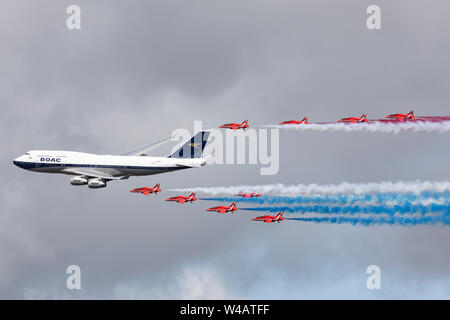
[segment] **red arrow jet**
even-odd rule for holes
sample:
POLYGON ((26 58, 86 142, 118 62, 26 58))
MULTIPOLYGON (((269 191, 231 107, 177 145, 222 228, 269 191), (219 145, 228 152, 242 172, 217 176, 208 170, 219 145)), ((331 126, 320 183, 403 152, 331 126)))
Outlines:
POLYGON ((407 114, 402 114, 398 113, 394 114, 389 114, 391 115, 386 116, 386 118, 393 119, 400 121, 401 121, 409 119, 413 119, 415 118, 414 111, 412 110, 407 114))
POLYGON ((353 123, 369 122, 367 120, 367 116, 368 115, 364 114, 359 118, 355 117, 344 118, 339 120, 338 122, 353 123))
POLYGON ((242 129, 244 130, 249 127, 248 124, 248 120, 246 120, 241 123, 232 123, 221 125, 220 128, 225 128, 235 130, 242 129))
POLYGON ((282 217, 283 213, 281 212, 279 212, 276 216, 272 216, 268 215, 256 217, 251 220, 256 221, 261 221, 267 223, 279 222, 284 220, 283 215, 282 217))
POLYGON ((299 121, 297 120, 293 120, 282 122, 279 124, 282 125, 290 124, 293 125, 304 124, 308 124, 307 117, 304 117, 303 119, 299 121))
POLYGON ((260 197, 263 195, 261 193, 257 193, 253 192, 254 193, 243 193, 235 194, 235 196, 241 196, 245 198, 260 197))
POLYGON ((161 184, 157 184, 153 187, 148 188, 148 187, 137 188, 129 191, 135 193, 140 193, 146 195, 150 195, 148 194, 153 193, 158 194, 156 193, 161 192, 160 185, 161 184))
POLYGON ((208 211, 215 211, 220 213, 223 214, 227 212, 231 212, 231 213, 238 210, 234 201, 230 206, 221 206, 213 207, 205 210, 208 211))
POLYGON ((164 201, 175 201, 182 204, 186 202, 192 202, 197 200, 197 198, 195 196, 195 191, 188 196, 179 196, 168 198, 164 201))

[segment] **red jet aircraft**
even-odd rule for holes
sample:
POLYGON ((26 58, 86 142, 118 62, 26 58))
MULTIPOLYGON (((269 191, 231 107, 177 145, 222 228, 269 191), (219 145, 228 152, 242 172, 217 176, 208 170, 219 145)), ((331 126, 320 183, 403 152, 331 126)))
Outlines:
POLYGON ((188 196, 179 196, 168 198, 164 201, 175 201, 182 204, 186 202, 192 202, 197 200, 197 198, 195 196, 195 191, 188 196))
POLYGON ((234 195, 237 196, 241 196, 245 198, 260 197, 263 195, 261 193, 257 193, 253 192, 254 193, 241 193, 234 195))
POLYGON ((205 210, 208 211, 215 211, 220 213, 223 214, 227 212, 231 212, 231 213, 238 210, 234 201, 229 207, 225 206, 221 206, 213 207, 205 210))
POLYGON ((304 117, 303 119, 299 121, 297 120, 293 120, 282 122, 281 121, 280 125, 290 124, 294 125, 303 124, 308 124, 307 117, 304 117))
POLYGON ((272 216, 268 215, 256 217, 251 220, 256 221, 261 221, 267 223, 277 222, 279 223, 284 220, 283 215, 282 217, 283 213, 281 212, 279 212, 276 216, 272 216))
POLYGON ((398 113, 394 114, 391 114, 385 117, 388 118, 393 119, 401 121, 408 119, 413 119, 415 118, 413 109, 407 114, 402 114, 398 113))
POLYGON ((232 123, 221 125, 220 128, 225 128, 235 130, 242 129, 244 130, 249 127, 248 124, 248 120, 246 120, 241 123, 232 123))
POLYGON ((148 187, 137 188, 129 191, 135 193, 140 193, 146 195, 150 195, 148 194, 153 193, 158 194, 156 193, 161 192, 160 185, 161 184, 157 184, 153 187, 148 188, 148 187))
POLYGON ((364 113, 360 118, 354 117, 344 118, 339 120, 338 122, 355 123, 368 122, 366 113, 365 115, 364 113))

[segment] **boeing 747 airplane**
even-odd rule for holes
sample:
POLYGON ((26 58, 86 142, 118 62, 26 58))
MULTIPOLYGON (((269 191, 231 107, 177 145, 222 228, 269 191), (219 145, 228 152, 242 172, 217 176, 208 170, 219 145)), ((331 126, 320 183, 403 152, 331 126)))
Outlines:
POLYGON ((68 151, 56 151, 40 150, 30 151, 15 159, 13 163, 17 166, 24 169, 36 172, 55 173, 73 175, 70 181, 72 185, 87 185, 91 188, 101 188, 106 187, 107 181, 127 179, 131 176, 140 176, 151 175, 184 169, 201 167, 205 165, 207 159, 201 157, 209 136, 209 131, 200 131, 172 154, 167 157, 151 157, 147 155, 147 152, 157 147, 170 140, 170 138, 159 141, 155 143, 133 151, 120 155, 100 155, 87 153, 68 151))

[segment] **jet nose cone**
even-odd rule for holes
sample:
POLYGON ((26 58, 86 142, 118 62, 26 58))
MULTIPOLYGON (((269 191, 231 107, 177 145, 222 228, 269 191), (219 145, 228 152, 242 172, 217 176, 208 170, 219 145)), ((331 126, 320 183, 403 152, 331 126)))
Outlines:
POLYGON ((13 160, 13 164, 21 168, 24 168, 24 165, 23 158, 19 157, 13 160))
POLYGON ((13 164, 19 167, 20 167, 20 160, 19 162, 18 158, 17 158, 13 160, 13 164))

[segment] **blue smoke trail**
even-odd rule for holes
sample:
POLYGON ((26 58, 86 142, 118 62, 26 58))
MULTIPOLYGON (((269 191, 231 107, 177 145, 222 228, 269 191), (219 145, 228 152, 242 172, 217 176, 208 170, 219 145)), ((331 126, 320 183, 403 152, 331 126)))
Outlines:
POLYGON ((201 200, 213 201, 226 202, 239 202, 252 203, 261 204, 265 203, 267 197, 255 197, 251 198, 235 197, 219 197, 201 198, 199 197, 196 199, 201 200))
POLYGON ((264 196, 256 198, 219 197, 205 198, 199 198, 199 200, 204 200, 228 202, 236 201, 235 202, 262 204, 279 204, 283 203, 288 204, 308 204, 310 203, 325 204, 333 203, 338 204, 346 204, 365 203, 369 202, 376 203, 384 203, 390 201, 394 201, 398 203, 405 203, 417 201, 432 200, 442 200, 445 202, 450 202, 450 192, 423 192, 418 195, 411 193, 400 194, 396 193, 355 194, 325 195, 291 196, 264 196))
POLYGON ((450 216, 442 214, 444 215, 427 216, 413 217, 400 217, 396 216, 380 217, 341 217, 343 216, 335 217, 312 217, 290 218, 284 218, 287 220, 293 220, 309 222, 322 223, 340 224, 347 223, 354 225, 362 225, 366 226, 377 225, 397 225, 404 226, 427 225, 435 225, 437 224, 450 225, 450 216))
POLYGON ((450 204, 414 205, 407 202, 401 205, 390 206, 386 205, 374 205, 362 206, 358 205, 354 206, 332 206, 324 205, 302 206, 295 206, 291 207, 287 206, 263 207, 249 208, 240 208, 240 210, 273 212, 296 213, 304 214, 307 213, 334 214, 348 214, 352 215, 361 213, 366 214, 382 214, 395 215, 396 213, 405 214, 415 214, 419 213, 423 215, 430 213, 441 212, 450 213, 450 204))

